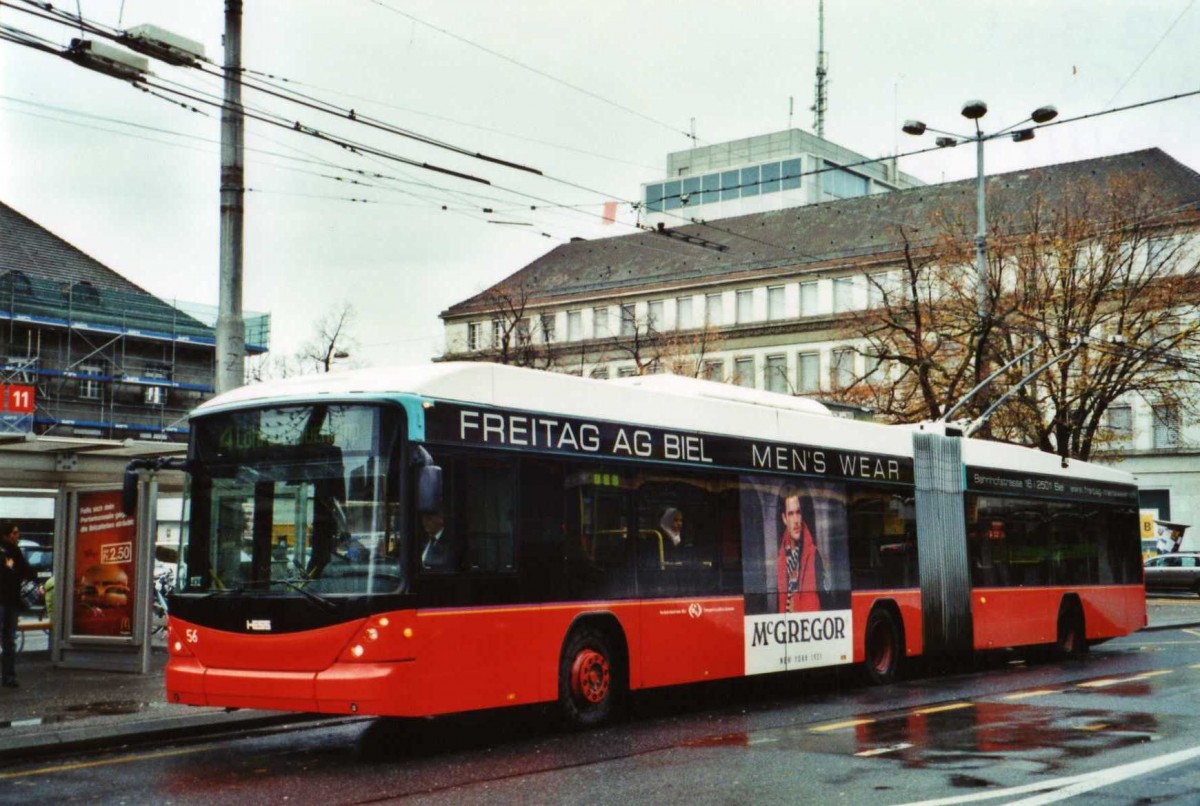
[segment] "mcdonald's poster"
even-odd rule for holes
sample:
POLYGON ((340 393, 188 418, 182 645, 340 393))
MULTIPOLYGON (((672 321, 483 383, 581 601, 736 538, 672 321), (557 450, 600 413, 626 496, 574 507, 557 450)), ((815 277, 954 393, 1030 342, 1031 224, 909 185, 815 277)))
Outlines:
POLYGON ((122 513, 120 489, 79 493, 76 529, 74 597, 72 633, 77 636, 130 636, 132 631, 134 599, 130 582, 135 578, 136 527, 135 518, 122 513))

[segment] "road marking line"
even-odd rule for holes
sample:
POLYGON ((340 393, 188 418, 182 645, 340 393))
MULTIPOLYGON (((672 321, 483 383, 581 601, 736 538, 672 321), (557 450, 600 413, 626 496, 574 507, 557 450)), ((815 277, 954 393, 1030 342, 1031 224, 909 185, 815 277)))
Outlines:
POLYGON ((811 728, 809 732, 823 732, 836 730, 844 728, 855 727, 862 725, 875 723, 875 719, 858 719, 823 725, 811 728))
POLYGON ((961 702, 925 709, 917 710, 913 712, 916 715, 925 715, 967 708, 974 707, 974 704, 969 702, 961 702))
POLYGON ((10 773, 0 773, 0 780, 10 779, 65 772, 83 769, 114 765, 196 753, 206 751, 208 747, 198 747, 127 756, 119 758, 99 761, 75 763, 10 773))
POLYGON ((1150 671, 1138 674, 1131 678, 1135 680, 1144 679, 1170 674, 1176 670, 1170 669, 1164 669, 1162 670, 1150 671))
POLYGON ((1010 788, 910 803, 905 806, 954 806, 1033 793, 1041 793, 1031 798, 1009 802, 1009 806, 1045 806, 1098 788, 1189 761, 1200 756, 1200 747, 1194 747, 1186 750, 1085 774, 1056 779, 1010 788))
POLYGON ((1184 628, 1182 631, 1197 637, 1200 637, 1200 631, 1188 628, 1184 628))
POLYGON ((1035 697, 1050 695, 1060 693, 1061 690, 1055 689, 1042 689, 1024 692, 1020 692, 1013 694, 1007 695, 1002 699, 1009 700, 1018 700, 1035 697))
POLYGON ((862 751, 854 754, 857 757, 871 757, 907 749, 913 746, 910 742, 902 742, 894 745, 862 751))
POLYGON ((1104 678, 1106 679, 1094 680, 1078 684, 1078 687, 1083 688, 1101 688, 1121 683, 1127 680, 1124 678, 1104 678))

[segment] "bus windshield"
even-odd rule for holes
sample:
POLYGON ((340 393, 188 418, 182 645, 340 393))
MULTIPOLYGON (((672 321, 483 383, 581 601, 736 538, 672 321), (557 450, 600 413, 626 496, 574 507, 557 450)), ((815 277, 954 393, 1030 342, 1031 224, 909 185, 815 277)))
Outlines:
POLYGON ((401 463, 395 459, 404 417, 400 410, 367 405, 320 404, 284 406, 216 414, 196 420, 193 425, 192 468, 180 578, 182 592, 298 592, 325 596, 404 593, 406 582, 401 505, 399 499, 401 463))

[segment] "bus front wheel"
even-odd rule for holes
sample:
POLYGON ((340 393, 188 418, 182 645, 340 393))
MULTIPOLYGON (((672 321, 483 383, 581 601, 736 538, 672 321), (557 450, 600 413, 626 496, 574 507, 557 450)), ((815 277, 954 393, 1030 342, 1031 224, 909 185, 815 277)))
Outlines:
POLYGON ((559 703, 563 718, 570 727, 585 728, 601 724, 611 717, 623 693, 623 683, 611 640, 604 632, 589 626, 573 630, 566 642, 560 659, 559 680, 559 703))
POLYGON ((864 646, 866 675, 871 683, 879 685, 892 683, 896 678, 903 653, 899 627, 893 614, 885 608, 878 607, 871 612, 866 625, 864 646))

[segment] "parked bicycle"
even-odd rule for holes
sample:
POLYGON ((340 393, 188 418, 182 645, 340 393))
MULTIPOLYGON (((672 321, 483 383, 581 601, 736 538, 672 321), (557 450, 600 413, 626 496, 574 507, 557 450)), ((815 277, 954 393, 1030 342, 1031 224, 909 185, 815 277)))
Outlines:
POLYGON ((168 611, 168 598, 173 591, 174 585, 174 568, 160 566, 156 571, 153 585, 152 620, 152 635, 156 635, 166 630, 168 611))

